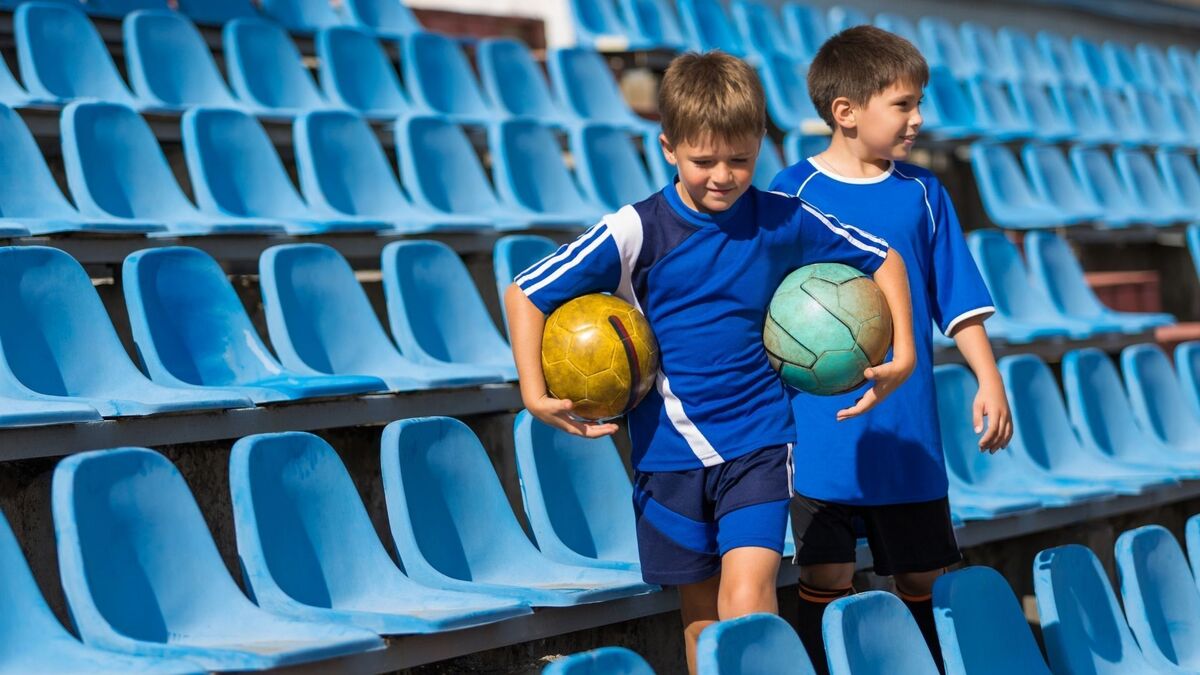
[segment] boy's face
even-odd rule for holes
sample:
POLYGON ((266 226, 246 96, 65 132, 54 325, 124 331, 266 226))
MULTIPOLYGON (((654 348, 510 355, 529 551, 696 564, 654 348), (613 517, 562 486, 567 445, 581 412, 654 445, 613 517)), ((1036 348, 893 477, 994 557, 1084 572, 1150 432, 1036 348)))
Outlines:
POLYGON ((857 107, 854 113, 854 126, 857 130, 857 138, 872 158, 884 160, 904 160, 908 158, 923 121, 919 109, 922 98, 922 89, 914 84, 904 83, 895 83, 882 92, 872 97, 865 106, 857 107))
POLYGON ((736 139, 717 139, 709 136, 694 143, 682 141, 672 145, 664 135, 660 135, 660 143, 667 160, 678 169, 679 179, 678 191, 685 204, 696 211, 709 214, 722 212, 730 208, 750 186, 761 142, 761 137, 750 135, 736 139))

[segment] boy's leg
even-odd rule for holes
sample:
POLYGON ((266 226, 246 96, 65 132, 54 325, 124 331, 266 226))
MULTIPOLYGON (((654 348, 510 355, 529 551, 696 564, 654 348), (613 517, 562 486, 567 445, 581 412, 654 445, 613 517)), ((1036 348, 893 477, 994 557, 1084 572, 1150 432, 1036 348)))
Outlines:
POLYGON ((696 583, 680 585, 678 589, 680 600, 680 609, 684 632, 686 661, 689 673, 697 673, 696 648, 699 635, 708 626, 720 620, 718 594, 722 581, 722 575, 718 573, 709 579, 696 583))
POLYGON ((852 520, 855 511, 850 507, 796 495, 791 504, 793 534, 798 549, 794 560, 800 567, 798 612, 794 625, 818 675, 827 675, 828 669, 822 631, 823 615, 828 604, 837 599, 853 594, 852 583, 857 542, 852 520))
POLYGON ((722 570, 718 604, 719 615, 723 620, 760 612, 778 614, 776 587, 781 553, 772 549, 748 546, 731 549, 722 558, 722 570))
POLYGON ((910 573, 895 573, 894 578, 896 592, 908 608, 916 621, 935 661, 940 671, 944 672, 941 650, 933 614, 932 597, 933 584, 945 571, 945 567, 930 571, 910 573))

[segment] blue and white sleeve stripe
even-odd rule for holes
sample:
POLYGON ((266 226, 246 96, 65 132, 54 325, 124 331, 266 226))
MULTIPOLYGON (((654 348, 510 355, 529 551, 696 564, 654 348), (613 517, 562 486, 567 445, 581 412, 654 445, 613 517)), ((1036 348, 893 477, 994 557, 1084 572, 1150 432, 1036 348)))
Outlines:
POLYGON ((544 313, 549 313, 565 302, 581 295, 598 292, 614 292, 621 280, 621 261, 608 224, 603 222, 588 230, 572 242, 564 246, 518 275, 514 281, 531 301, 544 313))

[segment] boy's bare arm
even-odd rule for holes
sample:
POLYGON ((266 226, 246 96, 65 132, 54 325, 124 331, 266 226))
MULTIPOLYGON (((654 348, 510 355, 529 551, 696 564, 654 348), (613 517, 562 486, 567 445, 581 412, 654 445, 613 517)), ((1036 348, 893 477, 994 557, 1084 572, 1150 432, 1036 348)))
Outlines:
POLYGON ((1007 446, 1013 434, 1013 425, 1007 397, 983 323, 982 316, 964 320, 956 329, 952 336, 979 383, 978 393, 973 403, 973 422, 975 433, 983 432, 983 418, 987 416, 988 428, 979 441, 980 449, 993 453, 1007 446))
POLYGON ((520 390, 524 406, 538 419, 552 426, 572 434, 592 438, 614 434, 620 428, 614 423, 600 424, 576 421, 569 416, 572 406, 572 401, 551 398, 547 390, 541 363, 542 337, 546 316, 527 298, 515 282, 506 289, 505 302, 513 353, 518 372, 520 390))
POLYGON ((892 360, 866 370, 864 376, 875 384, 851 407, 837 412, 837 419, 841 421, 865 413, 887 397, 911 375, 916 363, 916 356, 912 326, 911 298, 905 264, 899 253, 889 249, 885 262, 876 270, 873 278, 887 301, 892 316, 893 330, 892 360))

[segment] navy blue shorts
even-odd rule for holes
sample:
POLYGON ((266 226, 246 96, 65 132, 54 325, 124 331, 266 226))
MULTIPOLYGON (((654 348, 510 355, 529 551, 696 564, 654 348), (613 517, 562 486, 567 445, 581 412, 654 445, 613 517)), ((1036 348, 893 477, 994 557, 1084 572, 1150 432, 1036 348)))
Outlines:
POLYGON ((720 571, 721 556, 735 548, 750 546, 782 551, 792 487, 792 452, 789 444, 763 448, 715 466, 679 472, 635 472, 633 493, 642 574, 645 582, 662 585, 680 585, 704 581, 720 571))

